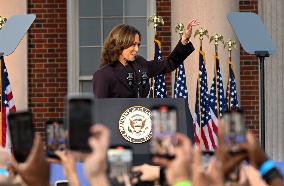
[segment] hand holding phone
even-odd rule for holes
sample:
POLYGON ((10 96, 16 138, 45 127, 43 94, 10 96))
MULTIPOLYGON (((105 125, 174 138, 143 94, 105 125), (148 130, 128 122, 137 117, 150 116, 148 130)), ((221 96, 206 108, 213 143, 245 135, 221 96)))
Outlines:
POLYGON ((52 120, 48 120, 45 125, 46 133, 46 146, 47 156, 51 158, 59 159, 59 158, 54 152, 57 150, 62 150, 66 148, 66 134, 64 129, 63 120, 57 119, 59 120, 54 120, 54 119, 52 120))
POLYGON ((214 158, 214 151, 202 151, 202 164, 204 169, 208 169, 207 168, 212 158, 213 156, 214 158))
POLYGON ((223 122, 225 126, 225 142, 228 146, 232 146, 237 144, 241 144, 246 142, 246 130, 243 113, 242 114, 242 110, 233 110, 235 111, 230 111, 223 114, 222 119, 223 122))
POLYGON ((176 135, 177 117, 177 113, 175 108, 171 106, 163 105, 161 106, 154 107, 151 109, 152 115, 152 121, 153 137, 152 135, 150 150, 153 155, 170 159, 174 158, 174 147, 177 143, 176 135))
POLYGON ((117 183, 123 183, 126 176, 129 178, 132 165, 133 157, 133 152, 131 148, 128 146, 120 145, 118 146, 111 146, 107 153, 109 166, 109 176, 111 179, 115 179, 119 182, 117 183))

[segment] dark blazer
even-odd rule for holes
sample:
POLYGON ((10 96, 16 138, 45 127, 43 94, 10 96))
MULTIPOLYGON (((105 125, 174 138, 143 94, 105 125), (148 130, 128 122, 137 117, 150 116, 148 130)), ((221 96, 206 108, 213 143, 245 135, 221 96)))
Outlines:
POLYGON ((148 94, 150 89, 149 79, 158 75, 167 73, 171 72, 177 68, 194 50, 194 48, 191 42, 187 45, 183 45, 180 40, 175 48, 168 57, 160 61, 148 61, 141 56, 137 56, 137 57, 133 62, 129 62, 126 66, 122 65, 119 61, 112 64, 106 65, 94 73, 93 77, 93 92, 96 98, 134 98, 141 97, 145 98, 148 94), (133 75, 133 78, 129 77, 133 75))

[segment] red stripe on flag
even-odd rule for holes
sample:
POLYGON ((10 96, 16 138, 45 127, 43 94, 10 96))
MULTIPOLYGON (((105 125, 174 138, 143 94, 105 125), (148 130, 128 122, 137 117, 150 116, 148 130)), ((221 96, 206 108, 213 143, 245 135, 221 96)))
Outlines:
POLYGON ((203 130, 203 126, 201 129, 201 136, 206 150, 209 150, 209 147, 207 139, 205 135, 205 131, 203 130))
POLYGON ((218 135, 218 128, 213 119, 212 120, 212 126, 213 130, 216 135, 217 137, 218 135))
POLYGON ((8 102, 13 99, 13 95, 11 91, 8 95, 7 93, 7 98, 8 102))
POLYGON ((196 124, 194 122, 194 135, 195 143, 201 144, 200 143, 200 141, 198 136, 196 132, 196 124))
POLYGON ((216 149, 216 146, 214 138, 212 132, 212 130, 209 124, 207 124, 207 125, 209 136, 213 149, 216 149))
POLYGON ((2 144, 1 144, 4 148, 6 145, 6 134, 7 130, 6 115, 6 108, 4 107, 2 107, 2 144))
POLYGON ((16 112, 16 108, 14 104, 13 107, 10 109, 9 113, 14 112, 16 112))

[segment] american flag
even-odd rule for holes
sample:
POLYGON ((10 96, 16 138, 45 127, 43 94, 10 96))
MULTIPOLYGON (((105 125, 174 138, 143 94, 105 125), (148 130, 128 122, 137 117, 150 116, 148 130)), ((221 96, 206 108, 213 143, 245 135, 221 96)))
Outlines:
POLYGON ((205 54, 202 50, 199 53, 199 71, 197 83, 196 93, 195 114, 194 133, 195 141, 197 144, 201 144, 201 147, 206 149, 208 151, 214 150, 216 146, 216 144, 214 144, 215 140, 214 141, 213 133, 210 109, 210 103, 208 91, 207 74, 205 64, 205 54))
POLYGON ((233 65, 231 60, 229 60, 229 74, 227 88, 226 97, 227 105, 227 109, 230 110, 235 110, 239 109, 239 103, 237 93, 237 87, 235 79, 235 74, 233 69, 233 65))
POLYGON ((9 113, 10 112, 15 112, 16 110, 10 83, 8 77, 8 72, 5 65, 4 59, 5 58, 1 57, 1 80, 2 84, 1 97, 1 122, 0 131, 1 137, 0 142, 1 146, 6 148, 10 148, 9 133, 7 122, 7 116, 9 113))
POLYGON ((186 98, 187 100, 188 96, 188 92, 187 88, 186 81, 185 71, 184 64, 181 64, 177 70, 176 71, 175 76, 174 93, 174 98, 186 98))
POLYGON ((213 148, 216 149, 218 142, 218 137, 217 139, 218 131, 218 121, 222 115, 226 110, 226 101, 225 97, 222 77, 220 67, 219 61, 220 61, 218 56, 215 56, 215 60, 214 75, 213 82, 211 86, 210 93, 210 105, 212 122, 213 136, 214 141, 212 143, 213 148))
MULTIPOLYGON (((152 98, 167 98, 166 83, 165 78, 166 77, 162 74, 157 76, 153 78, 152 77, 151 84, 150 93, 149 97, 152 98)), ((161 53, 161 45, 160 41, 155 39, 154 41, 155 45, 155 53, 154 58, 157 62, 162 60, 161 53)))

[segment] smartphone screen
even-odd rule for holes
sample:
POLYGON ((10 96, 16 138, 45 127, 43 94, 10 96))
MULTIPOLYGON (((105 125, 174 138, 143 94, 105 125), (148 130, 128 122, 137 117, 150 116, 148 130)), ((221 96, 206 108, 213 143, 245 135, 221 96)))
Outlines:
POLYGON ((222 117, 222 120, 225 126, 225 143, 229 144, 227 145, 232 145, 241 144, 246 142, 246 130, 244 121, 244 117, 241 110, 239 111, 232 111, 224 113, 222 117))
POLYGON ((107 153, 109 166, 109 176, 111 179, 115 179, 120 183, 124 182, 123 181, 123 176, 128 175, 129 177, 131 169, 133 158, 133 153, 132 149, 128 146, 111 146, 107 153))
POLYGON ((19 162, 24 162, 28 156, 31 150, 33 145, 34 135, 34 130, 32 120, 32 113, 30 112, 17 112, 15 113, 10 113, 8 116, 8 122, 10 131, 10 135, 11 139, 12 149, 15 159, 19 162))
POLYGON ((202 165, 204 169, 208 169, 207 168, 210 162, 212 157, 214 156, 214 152, 212 151, 202 151, 202 165))
POLYGON ((65 133, 63 122, 63 120, 48 120, 45 125, 46 133, 46 144, 47 156, 51 158, 53 158, 60 159, 54 153, 54 151, 58 150, 62 150, 66 148, 65 133))
POLYGON ((84 151, 89 153, 90 149, 88 142, 90 135, 90 128, 93 124, 93 116, 92 112, 93 106, 93 99, 88 97, 73 97, 68 99, 67 108, 67 114, 66 118, 68 129, 68 144, 70 149, 72 150, 84 152, 84 151))
POLYGON ((150 150, 153 155, 171 159, 174 158, 174 147, 177 143, 176 136, 175 137, 176 132, 177 120, 177 113, 175 108, 171 106, 167 106, 163 105, 163 106, 154 107, 151 109, 152 115, 152 121, 153 135, 151 141, 150 150))

